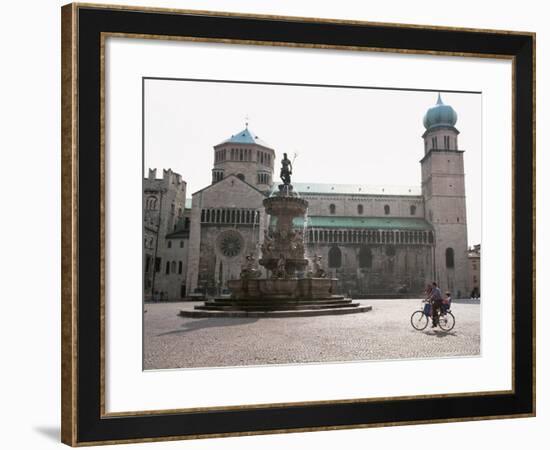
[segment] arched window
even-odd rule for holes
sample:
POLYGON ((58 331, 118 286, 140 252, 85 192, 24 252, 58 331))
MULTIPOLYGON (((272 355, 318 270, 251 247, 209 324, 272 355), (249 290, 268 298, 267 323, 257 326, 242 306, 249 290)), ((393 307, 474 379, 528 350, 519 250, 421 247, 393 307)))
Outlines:
POLYGON ((165 273, 168 274, 170 273, 170 263, 168 260, 166 263, 166 268, 165 273))
POLYGON ((182 271, 183 265, 182 261, 179 261, 178 266, 178 274, 182 274, 182 271))
POLYGON ((243 181, 245 181, 245 176, 243 174, 239 173, 238 175, 237 173, 237 178, 238 178, 243 181))
POLYGON ((446 259, 446 267, 449 268, 454 268, 454 250, 451 248, 447 248, 445 253, 446 259))
POLYGON ((330 214, 335 214, 336 210, 336 208, 335 204, 330 204, 329 207, 330 214))
POLYGON ((390 213, 390 206, 388 205, 384 205, 384 213, 385 215, 389 215, 390 213))
POLYGON ((176 263, 177 262, 173 261, 171 263, 171 273, 175 273, 176 271, 176 263))
POLYGON ((415 205, 411 205, 410 208, 410 215, 415 215, 416 213, 416 207, 415 205))
POLYGON ((331 247, 328 253, 328 264, 329 268, 337 268, 341 267, 342 257, 341 251, 338 247, 334 246, 332 247, 331 247))
POLYGON ((171 248, 172 244, 171 240, 168 240, 167 243, 167 248, 171 248))
POLYGON ((364 210, 363 206, 364 205, 361 204, 357 205, 357 213, 360 215, 362 215, 364 210))
POLYGON ((372 266, 372 254, 371 249, 363 245, 360 249, 358 258, 359 260, 359 267, 362 268, 371 268, 372 266))
POLYGON ((149 210, 156 210, 157 208, 157 199, 155 196, 151 196, 147 198, 146 205, 146 209, 149 210))

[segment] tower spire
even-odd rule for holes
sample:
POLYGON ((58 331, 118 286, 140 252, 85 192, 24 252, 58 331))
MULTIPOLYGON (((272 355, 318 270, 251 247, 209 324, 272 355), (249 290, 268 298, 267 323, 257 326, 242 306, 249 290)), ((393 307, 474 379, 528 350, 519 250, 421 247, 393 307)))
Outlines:
POLYGON ((249 118, 248 113, 245 117, 245 128, 248 129, 249 122, 249 118))
POLYGON ((437 101, 437 105, 439 105, 443 104, 442 97, 441 99, 441 94, 439 91, 437 101))

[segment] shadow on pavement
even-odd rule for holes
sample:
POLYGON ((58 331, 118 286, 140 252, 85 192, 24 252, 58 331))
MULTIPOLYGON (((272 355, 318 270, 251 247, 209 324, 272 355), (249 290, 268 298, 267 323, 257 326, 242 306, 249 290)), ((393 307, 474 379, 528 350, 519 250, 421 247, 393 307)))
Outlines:
POLYGON ((175 334, 185 333, 207 328, 225 327, 230 326, 243 325, 253 323, 259 320, 259 318, 231 318, 227 319, 223 318, 207 318, 203 319, 194 319, 190 322, 183 324, 181 329, 174 330, 156 335, 158 337, 175 334))
POLYGON ((440 338, 443 338, 449 336, 454 336, 458 335, 453 331, 449 332, 445 332, 440 330, 430 330, 428 331, 424 331, 425 336, 426 335, 433 336, 440 338))

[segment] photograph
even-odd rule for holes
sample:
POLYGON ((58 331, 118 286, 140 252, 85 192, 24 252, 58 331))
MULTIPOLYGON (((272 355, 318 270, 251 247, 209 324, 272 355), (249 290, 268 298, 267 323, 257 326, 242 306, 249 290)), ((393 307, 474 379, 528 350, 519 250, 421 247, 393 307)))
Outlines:
POLYGON ((143 370, 203 368, 435 358, 479 357, 481 351, 482 119, 482 92, 442 90, 397 86, 350 86, 225 80, 146 77, 142 78, 143 159, 143 370))

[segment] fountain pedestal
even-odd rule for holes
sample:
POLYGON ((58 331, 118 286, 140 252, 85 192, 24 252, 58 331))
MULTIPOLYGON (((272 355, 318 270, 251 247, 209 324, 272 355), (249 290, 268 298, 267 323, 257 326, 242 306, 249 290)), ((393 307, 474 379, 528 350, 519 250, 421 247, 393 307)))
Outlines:
POLYGON ((181 311, 179 315, 196 317, 219 316, 244 317, 248 316, 275 317, 301 316, 363 312, 370 310, 370 306, 362 305, 340 295, 333 295, 336 291, 337 279, 324 277, 324 273, 319 267, 319 260, 315 262, 315 272, 306 273, 309 262, 305 257, 304 238, 302 231, 293 229, 293 218, 304 217, 309 203, 297 195, 290 183, 280 185, 277 193, 263 201, 263 206, 274 222, 274 229, 265 232, 264 241, 261 248, 262 255, 258 263, 267 270, 268 278, 256 278, 258 271, 252 267, 253 255, 247 256, 248 264, 243 270, 240 279, 228 281, 227 285, 232 292, 231 298, 217 298, 195 307, 193 311, 181 311))

